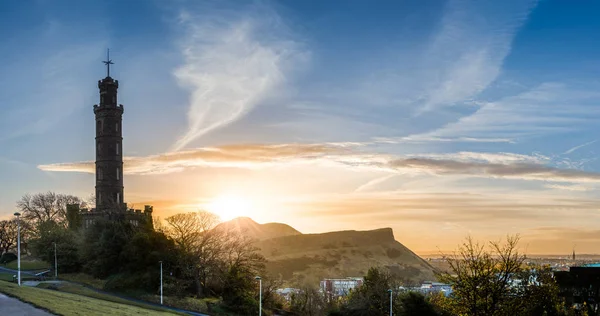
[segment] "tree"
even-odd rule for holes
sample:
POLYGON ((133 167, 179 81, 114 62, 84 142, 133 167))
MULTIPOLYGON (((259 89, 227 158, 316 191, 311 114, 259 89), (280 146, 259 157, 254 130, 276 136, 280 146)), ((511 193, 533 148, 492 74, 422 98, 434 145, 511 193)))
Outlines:
POLYGON ((524 315, 540 315, 555 316, 562 315, 563 309, 562 300, 559 296, 559 290, 558 285, 553 276, 550 266, 539 266, 535 265, 523 269, 516 277, 518 281, 513 291, 515 294, 510 305, 512 306, 511 311, 513 314, 524 315))
POLYGON ((51 221, 55 222, 60 225, 67 227, 67 213, 66 209, 68 204, 79 204, 83 207, 83 203, 81 199, 72 195, 59 194, 52 192, 45 193, 38 193, 33 195, 25 194, 17 203, 17 207, 22 214, 21 218, 26 222, 29 222, 34 229, 37 228, 37 225, 44 222, 51 221))
POLYGON ((413 292, 407 292, 399 295, 396 299, 400 304, 400 309, 397 313, 398 316, 435 316, 440 315, 432 303, 423 295, 419 293, 413 292))
POLYGON ((182 213, 171 216, 165 219, 168 226, 164 228, 166 235, 172 238, 180 251, 179 264, 181 270, 183 274, 194 282, 196 295, 200 297, 205 297, 210 275, 217 271, 220 257, 224 251, 224 235, 222 231, 215 229, 218 222, 218 218, 215 214, 205 211, 197 211, 199 212, 182 213))
POLYGON ((508 315, 514 311, 514 298, 519 296, 514 285, 523 269, 525 256, 519 253, 517 247, 520 236, 507 236, 506 243, 490 242, 488 250, 482 245, 473 241, 470 237, 460 246, 457 253, 447 258, 452 273, 445 272, 438 275, 439 281, 453 285, 452 299, 446 301, 445 308, 451 313, 459 315, 463 314, 476 316, 481 315, 491 316, 496 315, 508 315))
MULTIPOLYGON (((141 230, 137 229, 132 237, 124 246, 119 256, 120 267, 117 275, 113 275, 105 285, 106 289, 120 290, 139 289, 143 289, 158 294, 160 278, 160 261, 162 261, 163 271, 172 271, 175 264, 178 253, 175 248, 174 242, 162 233, 149 230, 141 230)), ((168 278, 164 278, 165 283, 168 278)))
POLYGON ((213 229, 222 237, 222 251, 219 257, 220 264, 216 266, 224 277, 223 290, 223 300, 226 306, 232 311, 242 313, 243 315, 254 313, 257 309, 256 303, 258 298, 257 283, 254 278, 258 275, 265 275, 265 258, 257 251, 260 250, 253 245, 253 240, 233 230, 226 230, 217 228, 213 229))
POLYGON ((106 278, 121 271, 121 267, 125 266, 130 258, 125 258, 120 255, 137 230, 128 222, 99 220, 86 230, 79 251, 85 272, 97 278, 106 278))
POLYGON ((58 264, 58 269, 62 272, 77 272, 80 268, 80 264, 77 245, 78 243, 78 234, 52 221, 47 221, 39 224, 39 235, 31 241, 31 248, 33 255, 47 262, 54 264, 54 243, 56 243, 57 258, 58 264))
POLYGON ((219 223, 219 219, 217 215, 206 211, 197 211, 199 212, 182 213, 171 216, 165 219, 169 226, 164 229, 169 237, 170 236, 183 251, 190 251, 199 241, 203 237, 202 235, 211 230, 219 223))
MULTIPOLYGON (((389 289, 397 289, 399 285, 392 275, 382 269, 373 267, 369 269, 365 277, 362 285, 350 293, 348 299, 347 304, 341 309, 344 315, 368 316, 389 315, 389 289)), ((400 308, 400 302, 397 300, 393 300, 393 310, 397 312, 400 308)), ((397 291, 392 294, 397 296, 397 291)))
POLYGON ((8 252, 11 249, 16 246, 17 240, 17 224, 16 220, 2 220, 0 223, 0 254, 8 252))
POLYGON ((297 315, 314 316, 325 315, 327 310, 328 304, 327 304, 325 295, 319 291, 319 289, 310 285, 306 284, 300 287, 300 291, 292 294, 290 306, 291 312, 297 315))

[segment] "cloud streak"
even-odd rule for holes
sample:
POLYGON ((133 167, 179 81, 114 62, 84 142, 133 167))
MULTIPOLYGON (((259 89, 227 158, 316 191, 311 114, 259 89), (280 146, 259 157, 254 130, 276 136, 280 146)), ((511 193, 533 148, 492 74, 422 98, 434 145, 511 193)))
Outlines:
POLYGON ((463 138, 482 139, 500 139, 512 142, 526 138, 573 131, 585 124, 597 121, 600 117, 600 113, 596 108, 594 100, 600 97, 600 93, 596 93, 597 87, 581 87, 573 88, 561 83, 545 83, 515 96, 506 97, 497 101, 484 103, 477 111, 456 121, 430 132, 408 136, 413 140, 426 140, 439 138, 446 139, 459 139, 463 138))
POLYGON ((538 1, 504 1, 500 4, 487 1, 483 2, 470 2, 459 0, 452 0, 448 2, 439 32, 435 35, 431 43, 424 62, 431 69, 428 77, 435 78, 427 83, 427 92, 422 100, 422 105, 418 110, 417 115, 443 106, 452 106, 459 102, 467 101, 485 89, 498 77, 504 60, 511 50, 512 41, 516 33, 538 1))
POLYGON ((564 154, 570 154, 586 146, 593 144, 597 142, 597 140, 593 140, 593 141, 588 142, 571 148, 563 153, 564 154))
POLYGON ((195 15, 187 11, 180 15, 180 24, 186 31, 181 47, 185 62, 173 73, 179 82, 191 91, 189 108, 187 113, 188 129, 177 141, 172 148, 173 152, 180 150, 196 139, 209 132, 238 120, 282 87, 288 74, 294 70, 298 63, 306 60, 307 55, 297 42, 286 38, 285 27, 273 11, 263 7, 244 12, 234 12, 207 9, 212 15, 207 14, 195 15))
MULTIPOLYGON (((350 168, 385 171, 395 173, 421 173, 440 176, 459 175, 477 177, 566 182, 600 182, 600 173, 569 169, 561 169, 545 165, 549 158, 540 155, 532 156, 504 153, 484 153, 462 152, 451 154, 440 154, 397 156, 359 151, 345 143, 338 144, 324 144, 234 145, 216 147, 209 147, 177 152, 172 152, 144 157, 128 157, 124 158, 125 174, 158 174, 176 172, 189 168, 206 166, 215 167, 256 168, 276 165, 312 162, 332 163, 350 168)), ((41 170, 50 171, 94 172, 94 162, 81 162, 44 165, 38 166, 41 170)))

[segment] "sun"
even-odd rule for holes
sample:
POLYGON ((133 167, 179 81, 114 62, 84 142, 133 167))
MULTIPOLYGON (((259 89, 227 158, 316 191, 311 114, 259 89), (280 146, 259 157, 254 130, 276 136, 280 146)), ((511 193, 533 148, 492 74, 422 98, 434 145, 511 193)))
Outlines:
POLYGON ((251 201, 248 199, 240 196, 227 194, 218 196, 205 206, 207 210, 218 215, 221 219, 225 221, 233 219, 237 217, 246 216, 250 216, 253 210, 251 201))

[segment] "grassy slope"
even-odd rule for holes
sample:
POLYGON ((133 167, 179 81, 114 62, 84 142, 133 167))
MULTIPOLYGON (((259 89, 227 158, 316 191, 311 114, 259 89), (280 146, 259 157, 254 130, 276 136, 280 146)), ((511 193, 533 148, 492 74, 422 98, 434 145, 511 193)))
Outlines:
MULTIPOLYGON (((209 312, 207 304, 210 303, 214 305, 215 310, 211 311, 212 314, 221 315, 217 306, 219 304, 219 300, 215 298, 196 299, 191 297, 181 298, 165 296, 164 299, 165 306, 166 305, 182 309, 205 313, 209 312)), ((89 275, 83 273, 59 274, 60 279, 77 282, 102 291, 107 280, 96 279, 89 275)), ((68 286, 62 286, 57 290, 105 299, 106 294, 100 294, 89 289, 79 286, 78 288, 76 284, 72 284, 68 286), (95 296, 100 295, 101 297, 95 296)), ((155 303, 159 303, 161 298, 157 295, 152 295, 148 294, 142 295, 132 295, 129 292, 128 296, 145 301, 155 303)))
MULTIPOLYGON (((48 263, 41 261, 29 261, 22 260, 21 263, 21 270, 35 270, 50 269, 50 265, 48 263)), ((18 262, 16 260, 9 263, 2 267, 4 267, 10 269, 17 269, 18 262)))
POLYGON ((434 280, 433 269, 430 265, 407 248, 395 240, 391 229, 379 229, 370 231, 345 231, 317 234, 308 234, 283 237, 260 241, 257 245, 268 260, 268 270, 276 274, 281 274, 285 280, 293 282, 303 280, 314 283, 325 277, 363 276, 371 266, 387 266, 396 274, 414 282, 426 280, 434 280))
POLYGON ((4 293, 10 296, 16 297, 23 301, 28 302, 57 314, 62 315, 87 315, 91 316, 134 315, 175 315, 174 313, 151 310, 134 306, 107 301, 63 292, 20 286, 13 283, 5 282, 0 282, 0 292, 4 293))

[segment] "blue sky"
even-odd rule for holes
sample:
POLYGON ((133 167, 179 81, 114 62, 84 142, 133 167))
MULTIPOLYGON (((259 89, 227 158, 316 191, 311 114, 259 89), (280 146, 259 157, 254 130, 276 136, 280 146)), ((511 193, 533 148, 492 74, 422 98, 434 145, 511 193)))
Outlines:
POLYGON ((600 164, 596 157, 598 150, 600 47, 600 22, 595 16, 600 4, 588 0, 576 6, 564 1, 377 1, 169 1, 37 1, 2 2, 0 13, 1 58, 0 101, 4 115, 0 116, 0 215, 9 216, 22 194, 53 191, 87 197, 93 193, 94 128, 92 106, 98 101, 97 81, 106 75, 102 62, 109 47, 115 64, 110 74, 120 81, 119 102, 124 105, 125 199, 134 205, 152 203, 160 216, 202 208, 212 209, 224 217, 247 214, 260 222, 277 221, 290 223, 302 232, 393 227, 397 239, 419 252, 452 248, 468 233, 480 238, 494 238, 509 233, 521 233, 530 252, 568 252, 575 243, 580 251, 599 252, 600 231, 596 229, 600 164), (224 210, 222 201, 238 200, 239 211, 224 210))

